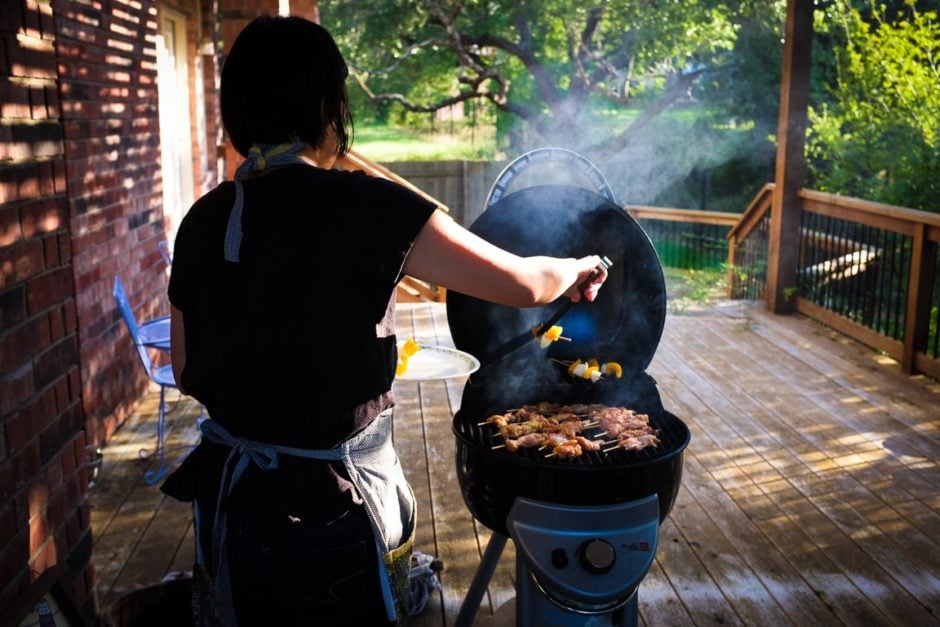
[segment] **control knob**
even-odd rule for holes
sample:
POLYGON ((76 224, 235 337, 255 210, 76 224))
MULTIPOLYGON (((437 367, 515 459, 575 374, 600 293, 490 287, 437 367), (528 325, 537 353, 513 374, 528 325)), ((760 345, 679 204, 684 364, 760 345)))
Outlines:
POLYGON ((584 569, 590 573, 599 575, 608 573, 613 567, 616 561, 616 553, 613 546, 605 540, 596 538, 584 542, 579 548, 578 554, 580 563, 584 569))

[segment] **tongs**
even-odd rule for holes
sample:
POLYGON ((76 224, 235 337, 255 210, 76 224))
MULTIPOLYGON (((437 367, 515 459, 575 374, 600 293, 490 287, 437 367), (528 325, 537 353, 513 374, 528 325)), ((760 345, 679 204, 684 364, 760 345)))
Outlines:
MULTIPOLYGON (((531 340, 540 337, 561 319, 571 308, 576 303, 569 299, 563 303, 543 322, 532 330, 524 333, 498 347, 489 357, 487 361, 494 361, 519 348, 531 340)), ((586 289, 599 274, 608 270, 612 266, 612 262, 607 256, 602 256, 600 263, 592 272, 579 286, 579 291, 583 296, 586 289)))

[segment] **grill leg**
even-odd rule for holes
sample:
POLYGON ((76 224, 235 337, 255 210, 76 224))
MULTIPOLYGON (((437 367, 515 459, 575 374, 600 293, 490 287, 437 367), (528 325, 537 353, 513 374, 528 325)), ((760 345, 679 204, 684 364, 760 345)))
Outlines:
POLYGON ((493 532, 485 550, 479 566, 458 614, 454 627, 472 627, 473 622, 484 594, 508 539, 508 536, 493 532))

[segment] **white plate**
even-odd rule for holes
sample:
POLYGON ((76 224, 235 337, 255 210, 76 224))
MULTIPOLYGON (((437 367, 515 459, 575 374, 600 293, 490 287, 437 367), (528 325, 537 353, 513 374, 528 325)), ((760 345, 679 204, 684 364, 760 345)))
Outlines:
POLYGON ((477 370, 480 366, 480 362, 473 356, 465 352, 453 348, 423 344, 419 341, 420 349, 409 358, 407 367, 404 373, 396 377, 396 380, 405 381, 423 381, 452 378, 469 375, 477 370))

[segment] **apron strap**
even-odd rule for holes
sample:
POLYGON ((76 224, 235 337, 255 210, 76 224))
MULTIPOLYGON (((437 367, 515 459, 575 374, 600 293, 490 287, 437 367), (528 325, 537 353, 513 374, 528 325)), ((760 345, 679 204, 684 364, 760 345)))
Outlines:
POLYGON ((235 202, 227 223, 224 247, 224 260, 239 263, 242 237, 242 217, 244 202, 244 191, 242 183, 243 177, 251 173, 263 170, 270 167, 301 163, 307 163, 295 154, 305 146, 302 142, 289 143, 270 145, 253 144, 246 159, 237 169, 234 178, 236 193, 235 202))

